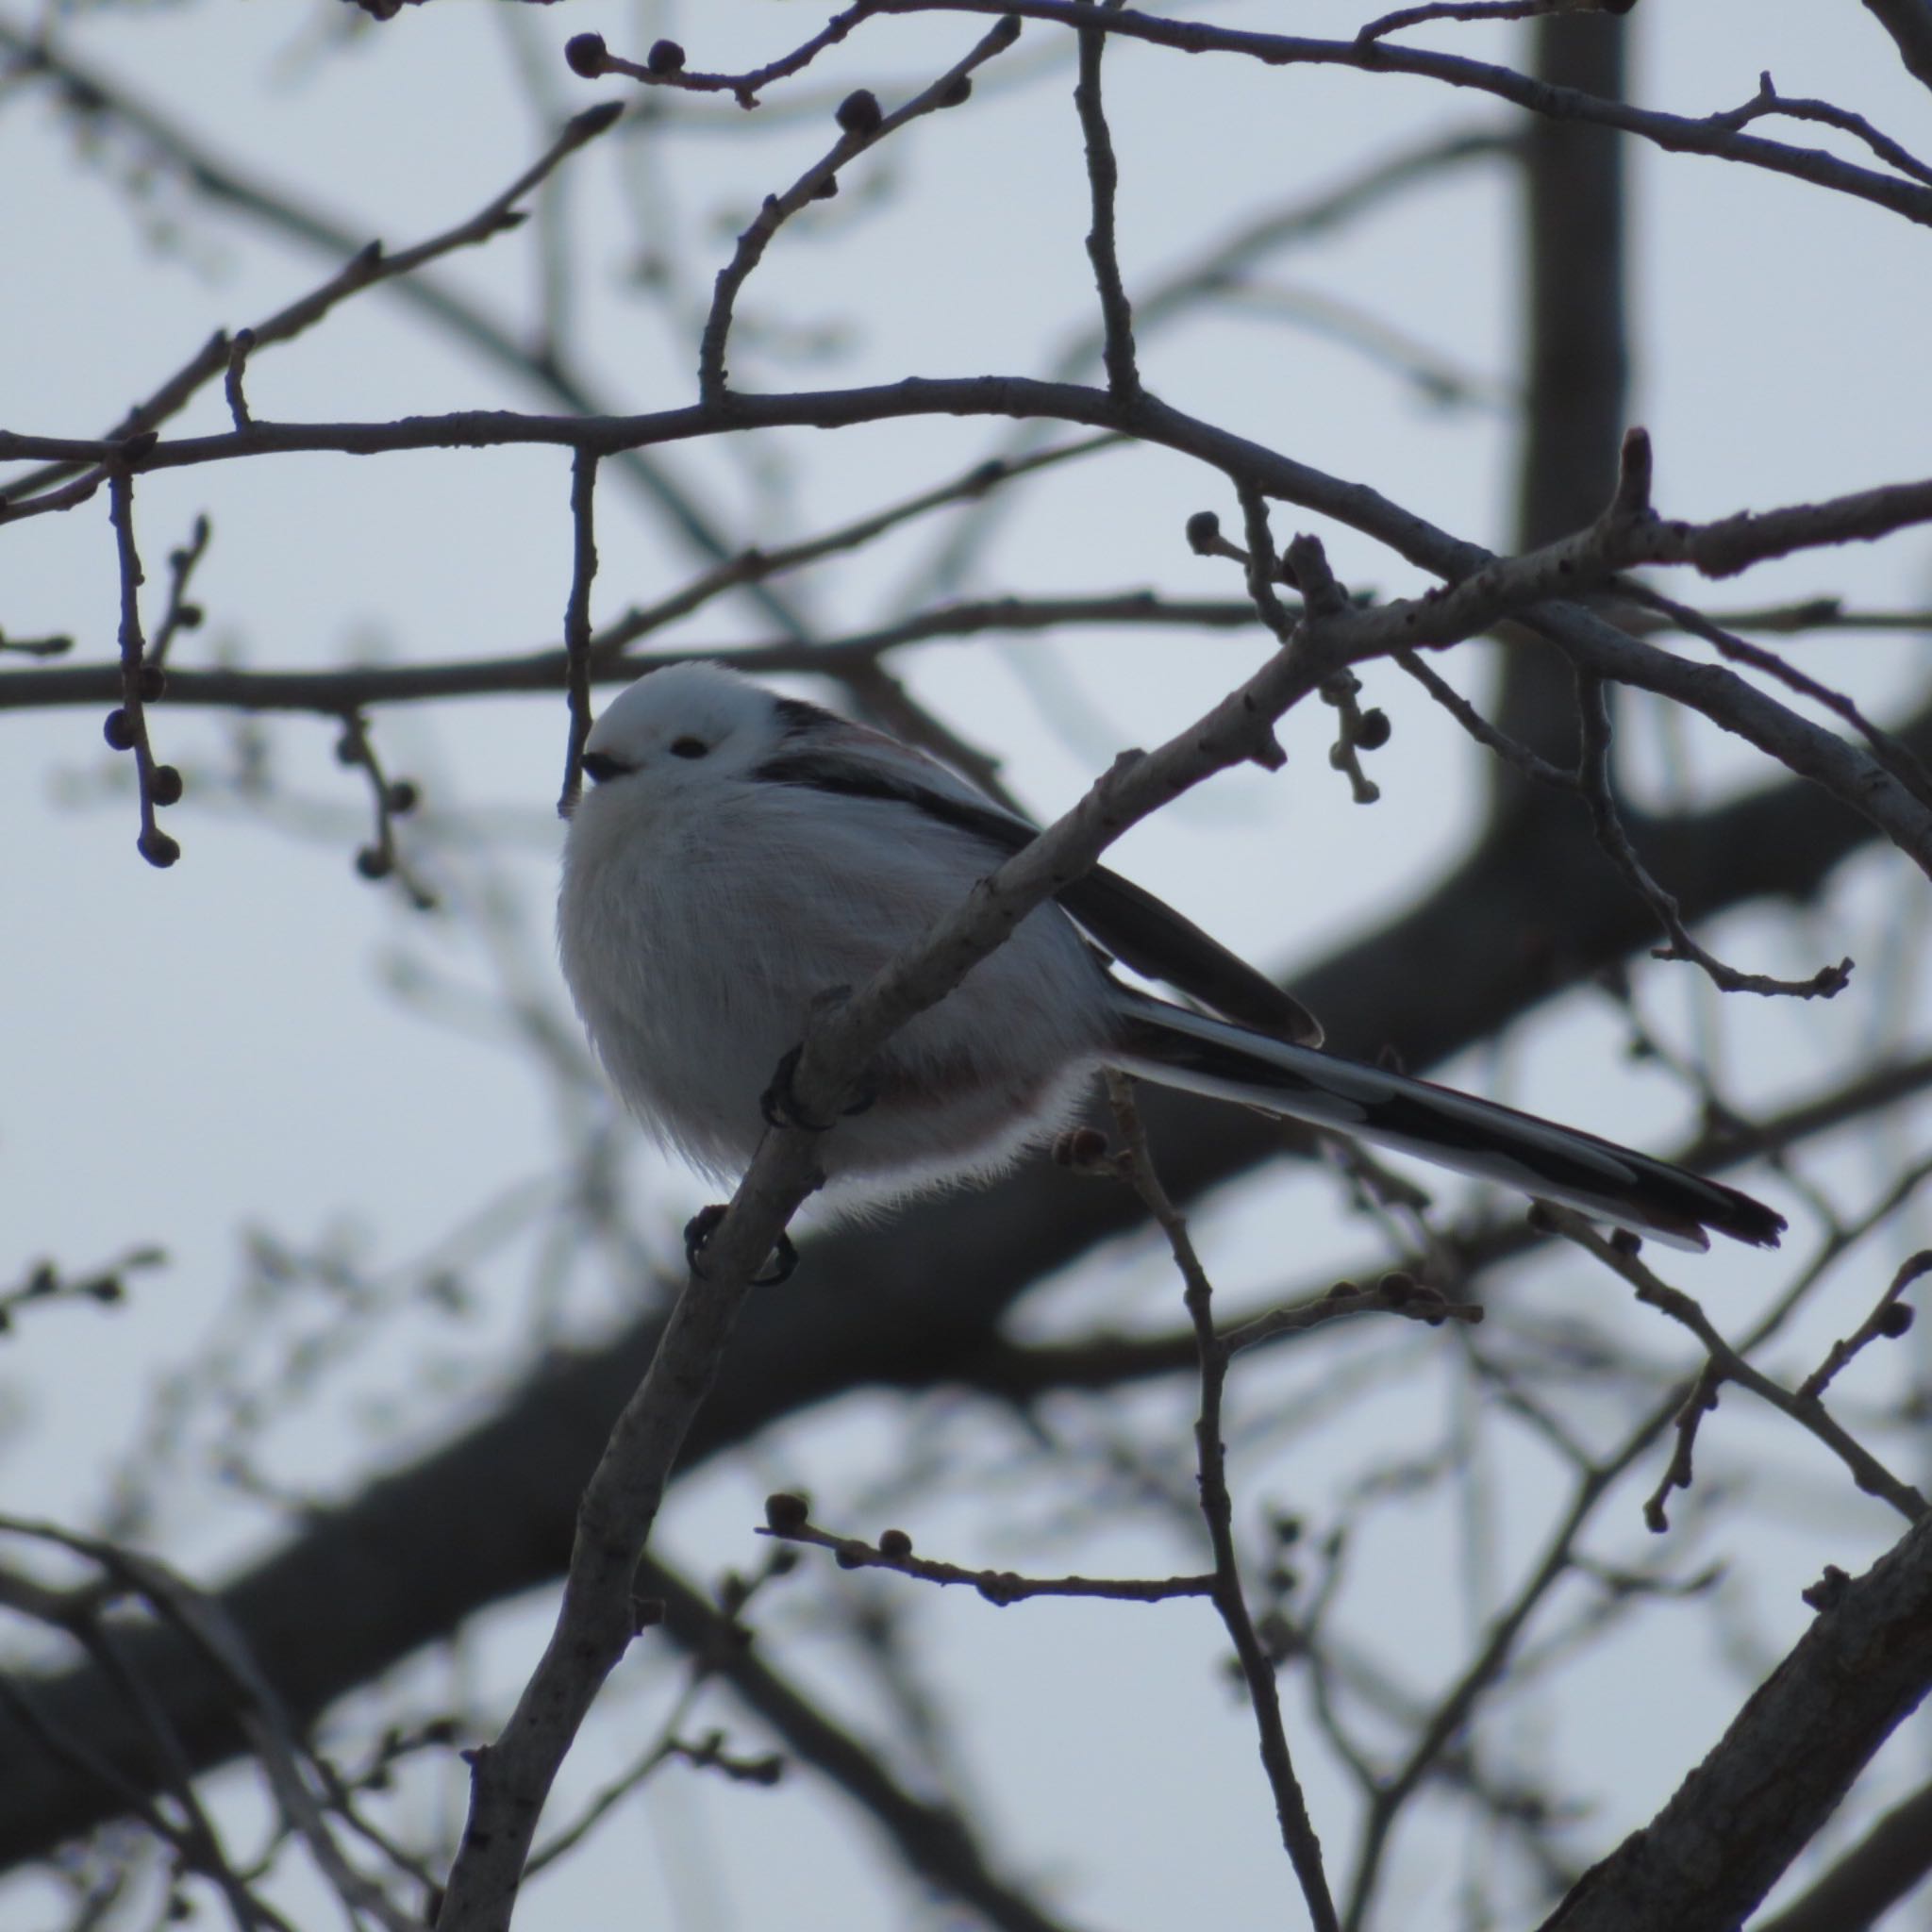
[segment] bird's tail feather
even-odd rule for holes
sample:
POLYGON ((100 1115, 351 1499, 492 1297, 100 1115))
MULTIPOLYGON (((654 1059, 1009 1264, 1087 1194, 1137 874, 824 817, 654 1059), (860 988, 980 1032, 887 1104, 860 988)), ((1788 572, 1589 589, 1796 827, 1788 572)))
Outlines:
POLYGON ((1130 993, 1119 1048, 1108 1057, 1121 1070, 1161 1085, 1241 1103, 1419 1156, 1446 1167, 1574 1207, 1586 1214, 1692 1250, 1707 1248, 1707 1228, 1754 1245, 1775 1246, 1786 1224, 1782 1217, 1743 1192, 1610 1142, 1453 1090, 1264 1036, 1138 993, 1130 993))

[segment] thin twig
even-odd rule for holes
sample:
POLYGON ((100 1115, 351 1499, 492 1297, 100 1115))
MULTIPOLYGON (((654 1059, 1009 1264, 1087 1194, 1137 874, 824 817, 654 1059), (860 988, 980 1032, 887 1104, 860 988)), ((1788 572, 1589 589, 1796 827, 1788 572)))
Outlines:
MULTIPOLYGON (((1555 11, 1565 0, 1431 0, 1431 4, 1407 7, 1383 16, 1363 26, 1357 35, 1357 44, 1365 44, 1409 26, 1439 21, 1518 20, 1537 17, 1555 11)), ((1614 10, 1625 10, 1631 0, 1624 0, 1624 7, 1614 10)))
POLYGON ((120 705, 106 720, 105 734, 111 748, 134 754, 141 824, 136 845, 143 858, 158 870, 172 866, 180 857, 180 845, 156 823, 157 805, 179 796, 179 777, 172 766, 158 766, 151 748, 147 699, 159 694, 164 675, 146 662, 138 592, 145 580, 134 533, 132 473, 125 462, 108 467, 110 518, 116 544, 120 591, 119 645, 120 657, 120 705))
POLYGON ((1647 586, 1622 586, 1667 615, 1681 629, 1712 644, 1726 658, 1771 675, 1790 690, 1825 707, 1851 725, 1868 744, 1880 764, 1923 803, 1932 804, 1932 776, 1911 749, 1873 723, 1850 698, 1801 672, 1772 652, 1753 644, 1694 609, 1647 586))
MULTIPOLYGON (((1392 45, 1386 41, 1331 41, 1256 31, 1133 10, 1103 14, 1097 25, 1106 31, 1191 54, 1219 52, 1251 58, 1272 67, 1308 65, 1344 67, 1370 74, 1412 75, 1491 94, 1532 113, 1619 128, 1669 151, 1697 154, 1765 169, 1882 206, 1921 225, 1932 225, 1932 189, 1810 148, 1792 146, 1715 125, 1709 118, 1673 114, 1545 83, 1516 69, 1423 48, 1392 45)), ((1090 23, 1084 0, 872 0, 876 13, 1006 12, 1077 31, 1090 23)))
POLYGON ((1848 984, 1854 963, 1849 958, 1821 969, 1807 980, 1789 980, 1740 972, 1711 954, 1689 934, 1678 901, 1651 874, 1635 850, 1613 794, 1610 769, 1611 722, 1607 691, 1601 678, 1579 673, 1577 693, 1581 747, 1576 784, 1589 807, 1598 844, 1656 915, 1667 936, 1668 945, 1653 949, 1652 957, 1663 960, 1682 960, 1696 964, 1721 991, 1807 999, 1835 997, 1848 984))
MULTIPOLYGON (((541 157, 508 188, 465 221, 433 238, 393 255, 386 255, 379 241, 370 242, 313 291, 233 337, 220 331, 149 397, 130 410, 108 439, 115 441, 153 431, 186 406, 217 375, 225 378, 231 418, 239 434, 253 425, 242 390, 243 365, 258 348, 293 339, 326 316, 345 299, 377 284, 408 275, 443 255, 486 242, 523 221, 513 205, 541 184, 565 158, 613 125, 621 110, 608 103, 574 117, 541 157)), ((15 515, 51 507, 42 496, 81 466, 58 460, 0 490, 0 505, 15 515)), ((105 471, 95 471, 62 492, 62 508, 92 494, 105 471)), ((0 46, 9 36, 0 25, 0 46)))
POLYGON ((439 904, 436 894, 403 859, 395 835, 394 820, 414 811, 420 802, 417 787, 411 779, 390 777, 375 748, 367 720, 359 710, 344 712, 335 752, 339 764, 365 773, 374 814, 374 839, 357 851, 354 862, 358 874, 373 883, 393 876, 416 911, 430 911, 439 904))
MULTIPOLYGON (((977 464, 959 476, 887 508, 798 542, 774 548, 754 547, 740 551, 654 605, 634 609, 595 638, 591 653, 600 659, 694 611, 731 589, 758 583, 867 544, 903 524, 955 502, 979 500, 1002 485, 1069 459, 1127 443, 1125 438, 1110 431, 1012 458, 996 458, 977 464)), ((806 648, 817 651, 838 647, 829 642, 806 648)))
POLYGON ((1878 158, 1919 181, 1932 185, 1932 167, 1916 158, 1900 143, 1878 130, 1864 117, 1822 100, 1778 95, 1769 71, 1760 72, 1758 94, 1740 108, 1709 117, 1713 125, 1736 130, 1763 116, 1776 114, 1830 125, 1862 140, 1878 158))
POLYGON ((1633 1286, 1641 1302, 1655 1307, 1693 1334, 1704 1347, 1711 1369, 1720 1379, 1744 1388, 1808 1431, 1845 1465, 1860 1491, 1879 1498, 1911 1522, 1926 1514, 1926 1501, 1914 1487, 1896 1477, 1830 1415, 1816 1397, 1792 1392, 1759 1371, 1723 1337, 1694 1298, 1662 1281, 1639 1257, 1606 1238, 1582 1215, 1548 1203, 1539 1203, 1537 1217, 1633 1286))
POLYGON ((1578 790, 1577 775, 1548 761, 1528 747, 1496 728, 1414 652, 1401 648, 1391 654, 1394 663, 1423 686, 1436 703, 1448 711, 1470 736, 1525 776, 1541 785, 1575 795, 1578 790))
POLYGON ((594 537, 594 496, 598 458, 581 448, 574 457, 571 493, 573 565, 564 623, 566 674, 565 678, 570 724, 566 756, 566 769, 558 804, 558 816, 569 818, 581 791, 583 752, 591 727, 590 675, 592 641, 590 608, 591 591, 598 561, 594 537))
POLYGON ((571 118, 546 150, 522 175, 470 217, 435 236, 393 254, 385 251, 380 242, 373 242, 319 288, 253 326, 253 349, 291 339, 308 329, 348 296, 384 281, 407 276, 429 262, 462 248, 478 245, 522 225, 526 215, 516 206, 541 185, 564 159, 612 127, 622 114, 617 103, 602 103, 571 118))
POLYGON ((1708 620, 1732 632, 1757 630, 1793 636, 1818 632, 1860 633, 1932 632, 1932 609, 1848 610, 1841 596, 1821 596, 1786 604, 1747 608, 1732 612, 1705 613, 1708 620))
MULTIPOLYGON (((364 238, 308 203, 265 190, 256 175, 231 168, 218 152, 153 104, 124 89, 104 72, 49 46, 44 37, 0 20, 0 51, 10 57, 12 74, 47 77, 63 106, 85 102, 88 128, 115 124, 134 134, 144 151, 170 168, 187 191, 202 198, 218 212, 261 225, 284 241, 344 262, 363 250, 364 238)), ((500 320, 452 287, 421 274, 387 281, 398 304, 429 319, 509 377, 553 398, 563 410, 582 418, 608 413, 588 380, 569 364, 555 341, 532 345, 526 326, 500 320)), ((637 449, 614 453, 618 474, 635 487, 681 541, 703 557, 721 558, 727 547, 709 520, 666 467, 637 449)), ((803 642, 808 630, 784 599, 759 587, 752 594, 786 636, 803 642)), ((225 366, 229 347, 224 332, 215 334, 180 393, 191 394, 225 366)), ((72 491, 75 502, 92 493, 106 475, 98 470, 72 491)), ((181 405, 157 397, 149 402, 168 415, 181 405)), ((7 516, 8 492, 0 490, 0 521, 7 516)))
POLYGON ((1274 1800, 1281 1834, 1316 1932, 1339 1932, 1339 1923, 1323 1861, 1322 1851, 1292 1761, 1282 1715, 1274 1664, 1257 1635, 1244 1594, 1232 1529, 1232 1503, 1227 1484, 1222 1410, 1231 1353, 1214 1330, 1211 1285, 1193 1245, 1184 1218, 1170 1200, 1154 1166, 1129 1079, 1111 1071, 1108 1075, 1109 1104, 1123 1141, 1126 1172, 1139 1196, 1164 1234, 1185 1285, 1184 1298, 1199 1348, 1201 1405, 1196 1429, 1200 1503, 1215 1561, 1213 1601, 1235 1649, 1259 1735, 1260 1755, 1274 1800))
POLYGON ((247 360, 257 341, 253 328, 245 326, 236 331, 229 343, 225 375, 225 396, 229 408, 231 423, 239 433, 251 427, 254 420, 245 397, 245 376, 247 360))
POLYGON ((21 1310, 59 1302, 86 1300, 104 1307, 115 1307, 127 1300, 126 1275, 133 1272, 148 1270, 166 1264, 168 1253, 157 1245, 143 1244, 127 1250, 108 1263, 78 1274, 64 1273, 54 1260, 40 1259, 25 1270, 17 1286, 0 1289, 0 1337, 9 1333, 21 1310))
POLYGON ((1907 1288, 1932 1271, 1932 1251, 1921 1251, 1901 1263, 1870 1314, 1850 1338, 1834 1341, 1824 1362, 1799 1386, 1798 1399, 1820 1399, 1832 1381, 1863 1349, 1878 1339, 1898 1340, 1913 1326, 1914 1309, 1900 1299, 1907 1288))
POLYGON ((1705 1415, 1716 1409, 1724 1377, 1714 1361, 1707 1358, 1678 1408, 1674 1421, 1674 1451, 1658 1482, 1643 1505, 1645 1526, 1655 1534, 1663 1534, 1671 1527, 1665 1505, 1674 1490, 1689 1492, 1694 1480, 1694 1450, 1697 1434, 1705 1415))
POLYGON ((697 72, 686 68, 683 49, 674 42, 658 41, 641 64, 610 53, 601 35, 591 32, 573 36, 566 48, 567 62, 580 77, 594 78, 610 74, 625 75, 646 86, 697 92, 730 92, 745 109, 758 107, 758 94, 774 82, 802 71, 824 51, 840 42, 874 9, 874 0, 859 0, 830 19, 825 27, 791 52, 758 69, 737 74, 697 72))
POLYGON ((169 552, 170 577, 168 602, 154 635, 146 646, 145 662, 153 668, 164 665, 171 646, 179 632, 200 628, 205 617, 201 607, 187 600, 192 578, 211 540, 211 523, 206 514, 197 515, 187 543, 169 552))
MULTIPOLYGON (((1119 173, 1102 94, 1102 62, 1107 43, 1105 33, 1084 30, 1078 37, 1078 77, 1074 96, 1082 132, 1091 215, 1085 245, 1093 271, 1103 322, 1103 359, 1109 393, 1118 401, 1128 402, 1139 392, 1140 379, 1136 364, 1132 312, 1120 270, 1116 227, 1119 173)), ((1098 0, 1083 0, 1083 4, 1098 8, 1098 0)))
POLYGON ((1372 1287, 1363 1287, 1351 1280, 1339 1281, 1318 1297, 1277 1307, 1220 1332, 1220 1345, 1230 1357, 1291 1333, 1303 1333, 1332 1321, 1371 1313, 1389 1313, 1436 1327, 1449 1322, 1474 1326, 1482 1324, 1486 1311, 1480 1303, 1450 1302, 1440 1291, 1399 1270, 1385 1271, 1372 1287))
POLYGON ((880 1568, 940 1586, 965 1585, 997 1607, 1041 1597, 1095 1598, 1145 1604, 1214 1594, 1219 1580, 1213 1574, 1156 1578, 1028 1577, 1010 1571, 974 1569, 914 1555, 909 1538, 902 1532, 887 1531, 876 1545, 859 1538, 837 1536, 803 1520, 803 1500, 779 1494, 768 1502, 768 1522, 757 1534, 830 1550, 843 1569, 880 1568))
POLYGON ((930 112, 959 105, 967 98, 972 72, 1009 47, 1020 37, 1019 22, 1005 15, 960 61, 891 115, 882 115, 875 98, 864 92, 848 96, 839 110, 841 137, 782 194, 767 195, 758 215, 741 235, 731 259, 717 274, 712 302, 701 334, 698 363, 699 391, 702 403, 714 407, 725 401, 729 384, 724 353, 738 294, 783 224, 814 201, 837 192, 837 170, 911 122, 930 112))

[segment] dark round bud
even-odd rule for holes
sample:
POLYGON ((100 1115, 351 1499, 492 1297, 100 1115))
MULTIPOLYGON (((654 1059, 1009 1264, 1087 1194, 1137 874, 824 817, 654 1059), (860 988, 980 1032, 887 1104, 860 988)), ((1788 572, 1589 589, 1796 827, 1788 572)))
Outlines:
POLYGON ((841 1568, 855 1569, 865 1566, 870 1558, 871 1553, 861 1540, 850 1539, 838 1544, 835 1551, 836 1560, 841 1568))
POLYGON ((1609 1243, 1614 1252, 1633 1257, 1641 1253, 1642 1245, 1641 1238, 1633 1230, 1618 1227, 1611 1230, 1609 1243))
POLYGON ((1907 1333, 1913 1324, 1915 1310, 1911 1305, 1902 1302, 1891 1302, 1879 1312, 1875 1325, 1879 1334, 1889 1339, 1899 1339, 1907 1333))
POLYGON ((180 606, 175 614, 175 625, 177 628, 185 630, 198 629, 204 625, 206 613, 202 606, 192 603, 187 603, 180 606))
POLYGON ((166 674, 159 665, 142 665, 139 675, 139 691, 143 702, 157 702, 164 695, 166 688, 166 674))
POLYGON ((1403 1270, 1386 1272, 1378 1280, 1377 1288, 1391 1306, 1404 1307, 1414 1297, 1417 1285, 1413 1277, 1403 1270))
POLYGON ((877 1546, 881 1554, 896 1559, 908 1558, 912 1554, 913 1544, 908 1533, 897 1528, 888 1528, 880 1534, 877 1546))
POLYGON ((142 833, 137 841, 138 850, 148 862, 158 869, 165 869, 175 863, 180 856, 179 843, 166 833, 156 828, 142 833))
POLYGON ((106 715, 102 725, 104 740, 112 750, 125 752, 132 749, 136 741, 132 722, 125 708, 116 707, 106 715))
POLYGON ((1351 1279, 1344 1278, 1334 1283, 1325 1292, 1324 1299, 1333 1301, 1353 1298, 1362 1293, 1359 1284, 1351 1279))
POLYGON ((104 1304, 118 1304, 125 1299, 125 1286, 118 1274, 108 1274, 96 1278, 86 1284, 86 1291, 92 1299, 104 1304))
POLYGON ((859 89, 847 95, 836 109, 835 118, 839 126, 848 134, 861 137, 870 135, 877 130, 884 117, 877 97, 869 90, 859 89))
POLYGON ((1218 515, 1210 510, 1203 510, 1190 516, 1185 526, 1187 540, 1191 547, 1198 554, 1211 554, 1220 538, 1220 524, 1218 515))
POLYGON ((356 856, 355 866, 358 873, 365 879, 375 881, 387 876, 392 870, 392 858, 379 847, 372 845, 361 848, 356 856))
POLYGON ((1285 1547, 1298 1542, 1304 1532, 1304 1524, 1301 1518, 1291 1514, 1283 1513, 1273 1516, 1269 1526, 1276 1541, 1285 1547))
POLYGON ((154 767, 150 775, 150 798, 156 807, 168 807, 178 803, 183 795, 184 784, 180 771, 171 764, 160 764, 154 767))
POLYGON ((970 76, 960 75, 940 98, 939 105, 941 108, 951 108, 963 104, 971 97, 972 84, 970 76))
POLYGON ((419 788, 409 779, 398 779, 390 784, 385 794, 387 808, 391 814, 397 816, 407 815, 414 810, 420 803, 419 788))
POLYGON ((602 36, 591 31, 573 36, 567 41, 564 51, 565 59, 572 71, 582 78, 598 78, 607 71, 608 48, 602 36))
POLYGON ((835 173, 827 175, 813 191, 811 198, 828 200, 837 196, 840 192, 840 186, 835 173))
POLYGON ((984 1600, 996 1607, 1004 1607, 1018 1600, 1022 1593, 1021 1579, 1014 1571, 995 1572, 990 1570, 979 1573, 975 1579, 975 1588, 984 1600))
POLYGON ((362 757, 359 739, 352 730, 344 729, 334 745, 334 756, 338 763, 346 767, 352 767, 361 762, 362 757))
POLYGON ((1369 751, 1378 750, 1387 744, 1391 735, 1391 725, 1387 714, 1379 708, 1370 708, 1361 713, 1356 724, 1355 741, 1359 748, 1369 751))
POLYGON ((720 1579, 715 1593, 718 1606, 727 1616, 736 1614, 749 1599, 751 1593, 750 1585, 741 1574, 734 1571, 726 1571, 720 1579))
POLYGON ((1013 43, 1020 36, 1022 29, 1021 17, 1015 14, 1007 14, 1000 19, 989 38, 996 50, 1003 50, 1013 43))
POLYGON ((795 1570, 800 1559, 798 1551, 791 1546, 781 1546, 773 1552, 766 1567, 768 1575, 775 1578, 788 1575, 795 1570))
POLYGON ((794 1533, 806 1526, 809 1519, 808 1505, 804 1497, 789 1492, 774 1492, 767 1497, 765 1504, 766 1526, 782 1535, 794 1533))
POLYGON ((668 75, 682 71, 686 63, 686 53, 680 44, 668 39, 659 39, 653 43, 646 56, 645 64, 647 71, 654 75, 668 75))

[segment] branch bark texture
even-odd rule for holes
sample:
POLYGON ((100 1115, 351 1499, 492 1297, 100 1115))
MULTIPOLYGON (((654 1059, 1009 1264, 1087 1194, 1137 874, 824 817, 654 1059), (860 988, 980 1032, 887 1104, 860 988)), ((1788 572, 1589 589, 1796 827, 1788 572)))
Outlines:
POLYGON ((1836 1807, 1873 1755, 1932 1689, 1932 1520, 1922 1521, 1863 1576, 1846 1584, 1657 1818, 1585 1875, 1546 1925, 1545 1932, 1633 1932, 1633 1928, 1669 1926, 1672 1932, 1729 1932, 1740 1924, 1836 1807))

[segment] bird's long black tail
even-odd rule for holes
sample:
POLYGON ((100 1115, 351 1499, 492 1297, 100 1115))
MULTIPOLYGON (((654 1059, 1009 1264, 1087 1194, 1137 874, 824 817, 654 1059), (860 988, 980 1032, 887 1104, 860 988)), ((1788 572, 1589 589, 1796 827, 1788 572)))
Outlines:
POLYGON ((1740 1191, 1588 1134, 1434 1084, 1283 1041, 1123 989, 1125 1006, 1119 1048, 1108 1058, 1124 1071, 1161 1085, 1230 1100, 1407 1152, 1451 1169, 1569 1205, 1592 1217, 1692 1249, 1707 1248, 1707 1228, 1758 1246, 1775 1246, 1786 1224, 1782 1216, 1740 1191))

